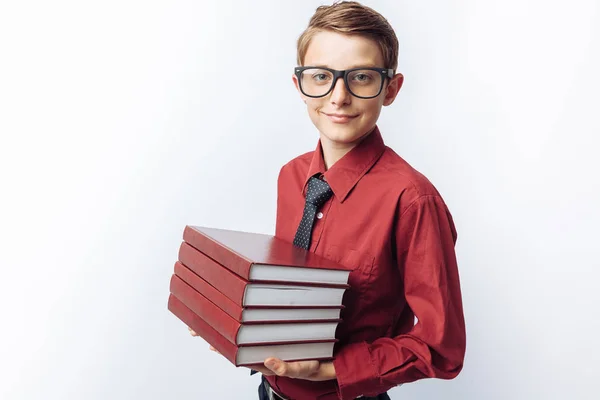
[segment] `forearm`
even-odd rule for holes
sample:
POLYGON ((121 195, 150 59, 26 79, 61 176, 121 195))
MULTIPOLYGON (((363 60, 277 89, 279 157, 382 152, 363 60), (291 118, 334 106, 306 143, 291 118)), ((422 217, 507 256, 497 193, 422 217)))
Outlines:
POLYGON ((318 370, 312 380, 318 380, 320 381, 337 379, 335 368, 333 362, 321 362, 318 370))

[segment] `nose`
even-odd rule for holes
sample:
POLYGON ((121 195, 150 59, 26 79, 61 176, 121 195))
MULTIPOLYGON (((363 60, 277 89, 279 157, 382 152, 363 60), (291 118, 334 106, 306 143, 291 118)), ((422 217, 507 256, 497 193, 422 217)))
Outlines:
POLYGON ((334 87, 330 95, 330 99, 333 104, 339 105, 349 103, 351 95, 346 87, 343 77, 339 77, 335 83, 334 87))

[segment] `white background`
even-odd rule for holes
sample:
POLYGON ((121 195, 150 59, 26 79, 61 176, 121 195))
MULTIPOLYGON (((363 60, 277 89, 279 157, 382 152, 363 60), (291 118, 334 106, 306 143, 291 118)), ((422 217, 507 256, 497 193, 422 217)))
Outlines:
MULTIPOLYGON (((185 223, 268 233, 274 233, 277 173, 284 162, 315 147, 318 136, 292 83, 296 41, 320 1, 96 1, 2 2, 0 8, 0 399, 255 399, 258 380, 210 351, 202 339, 190 337, 184 325, 166 310, 169 279, 185 223)), ((599 321, 600 162, 597 157, 600 131, 600 4, 594 0, 406 1, 364 1, 382 13, 393 24, 400 41, 399 69, 406 81, 394 105, 383 110, 379 123, 385 142, 436 184, 453 213, 459 233, 458 252, 468 336, 464 371, 453 381, 427 380, 391 390, 393 399, 596 399, 600 374, 599 321)))

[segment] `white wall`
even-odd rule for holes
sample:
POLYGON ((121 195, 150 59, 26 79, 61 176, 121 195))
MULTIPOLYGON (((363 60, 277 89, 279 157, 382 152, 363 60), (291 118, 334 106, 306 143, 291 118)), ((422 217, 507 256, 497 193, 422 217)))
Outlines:
MULTIPOLYGON (((166 310, 168 283, 185 223, 269 233, 274 232, 276 177, 281 165, 296 155, 313 149, 318 137, 291 82, 296 39, 321 1, 150 2, 110 1, 1 2, 0 11, 0 399, 164 399, 197 398, 255 399, 258 379, 218 357, 166 310)), ((435 183, 451 208, 459 231, 458 252, 468 333, 467 359, 462 374, 454 381, 421 381, 391 391, 394 399, 596 399, 600 352, 597 346, 600 293, 598 289, 600 205, 599 173, 600 7, 597 1, 506 0, 501 2, 465 1, 365 1, 389 18, 401 42, 399 70, 405 74, 405 84, 395 104, 383 111, 379 124, 387 143, 435 183)))

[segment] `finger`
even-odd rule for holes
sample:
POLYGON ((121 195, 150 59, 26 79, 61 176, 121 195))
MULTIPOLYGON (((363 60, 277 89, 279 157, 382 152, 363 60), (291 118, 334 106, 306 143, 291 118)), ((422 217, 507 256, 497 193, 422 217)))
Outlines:
POLYGON ((279 376, 284 376, 294 378, 305 378, 309 377, 318 371, 319 367, 319 361, 314 360, 293 362, 285 362, 276 358, 270 358, 264 361, 265 366, 272 370, 276 374, 279 376))
POLYGON ((191 335, 194 336, 198 336, 198 334, 193 330, 189 327, 188 328, 188 329, 191 335))
POLYGON ((217 352, 215 353, 221 354, 218 350, 211 345, 209 345, 209 349, 212 351, 217 352))
POLYGON ((269 358, 265 360, 264 365, 272 371, 279 376, 296 377, 296 371, 292 368, 290 371, 290 363, 287 363, 279 359, 275 358, 269 358))

